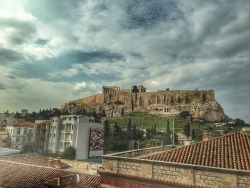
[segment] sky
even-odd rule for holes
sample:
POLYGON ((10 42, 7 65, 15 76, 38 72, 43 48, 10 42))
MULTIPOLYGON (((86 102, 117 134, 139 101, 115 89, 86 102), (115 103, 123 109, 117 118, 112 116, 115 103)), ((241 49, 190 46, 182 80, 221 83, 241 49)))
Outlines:
POLYGON ((174 0, 73 0, 0 0, 0 112, 8 111, 15 112, 24 109, 37 112, 41 109, 59 108, 62 103, 102 92, 102 86, 117 86, 129 88, 133 85, 144 85, 148 91, 163 90, 167 88, 171 90, 198 90, 214 89, 215 97, 229 117, 242 119, 250 124, 250 4, 250 0, 214 0, 206 1, 194 0, 190 1, 174 0))

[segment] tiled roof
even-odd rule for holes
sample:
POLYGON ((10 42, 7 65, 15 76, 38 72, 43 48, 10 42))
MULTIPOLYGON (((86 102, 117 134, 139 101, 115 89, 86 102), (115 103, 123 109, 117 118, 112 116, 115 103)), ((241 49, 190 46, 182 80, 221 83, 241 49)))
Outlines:
POLYGON ((0 187, 16 188, 17 187, 35 187, 39 188, 48 187, 57 187, 58 180, 62 185, 67 185, 67 187, 71 188, 81 188, 79 187, 88 188, 100 188, 100 177, 92 175, 67 171, 50 167, 46 167, 47 164, 46 157, 40 156, 37 154, 27 154, 25 155, 19 155, 5 156, 0 158, 0 187), (77 177, 79 177, 79 181, 80 182, 76 183, 77 177))
MULTIPOLYGON (((46 157, 35 153, 31 154, 20 154, 16 155, 0 156, 0 160, 3 160, 12 162, 16 162, 26 164, 41 166, 48 167, 49 162, 49 158, 46 157)), ((60 162, 60 167, 63 168, 69 167, 70 166, 64 163, 60 162)), ((59 167, 53 166, 53 164, 52 162, 52 167, 54 167, 58 168, 59 167)))
POLYGON ((237 132, 205 141, 200 142, 190 145, 182 147, 169 150, 156 154, 145 157, 142 158, 144 159, 160 161, 179 163, 197 165, 207 166, 220 168, 233 169, 241 170, 250 171, 250 134, 242 132, 237 132))
POLYGON ((15 126, 19 126, 28 127, 32 127, 33 128, 34 127, 34 123, 27 121, 20 121, 22 122, 18 122, 13 125, 15 126))

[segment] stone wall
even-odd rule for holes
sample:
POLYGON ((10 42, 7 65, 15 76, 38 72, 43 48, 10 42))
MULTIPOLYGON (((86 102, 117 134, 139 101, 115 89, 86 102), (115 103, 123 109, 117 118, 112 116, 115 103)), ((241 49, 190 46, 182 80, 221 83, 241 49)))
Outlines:
POLYGON ((124 92, 124 90, 119 90, 115 92, 94 95, 73 101, 68 102, 61 105, 61 111, 63 112, 67 111, 70 114, 80 114, 84 112, 93 112, 94 110, 98 113, 102 113, 104 111, 107 117, 114 117, 121 116, 122 112, 141 111, 147 111, 151 113, 158 114, 166 116, 174 114, 178 115, 182 111, 188 111, 192 114, 197 114, 198 118, 203 118, 209 121, 219 121, 226 120, 228 117, 224 113, 223 109, 215 99, 214 90, 196 90, 192 91, 184 90, 171 90, 152 92, 140 92, 138 93, 124 92), (164 110, 166 108, 172 109, 166 113, 164 110))
POLYGON ((250 171, 229 170, 220 168, 205 167, 201 166, 190 165, 175 163, 168 163, 156 161, 150 161, 132 158, 119 157, 109 156, 103 156, 103 171, 111 173, 116 174, 116 176, 129 177, 133 176, 134 178, 137 177, 139 183, 141 178, 145 178, 150 179, 154 182, 159 181, 161 182, 176 183, 183 185, 213 187, 213 188, 220 187, 236 188, 239 187, 243 188, 246 187, 250 187, 250 171))

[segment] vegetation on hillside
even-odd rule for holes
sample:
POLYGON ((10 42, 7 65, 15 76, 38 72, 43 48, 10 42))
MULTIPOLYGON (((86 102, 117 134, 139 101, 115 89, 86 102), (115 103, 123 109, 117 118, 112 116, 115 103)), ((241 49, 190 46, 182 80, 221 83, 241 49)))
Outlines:
POLYGON ((199 121, 193 121, 189 118, 190 114, 184 111, 179 114, 179 116, 171 117, 165 117, 144 112, 133 112, 126 114, 122 117, 106 118, 104 125, 104 138, 105 146, 104 153, 116 152, 134 149, 158 146, 163 145, 171 145, 174 141, 174 145, 179 145, 179 139, 176 133, 183 133, 186 137, 194 142, 202 140, 202 136, 203 132, 209 133, 209 137, 213 137, 220 136, 223 134, 232 132, 240 130, 245 124, 242 120, 238 119, 233 125, 227 122, 218 125, 213 122, 199 121), (174 140, 173 137, 173 126, 174 128, 174 140))

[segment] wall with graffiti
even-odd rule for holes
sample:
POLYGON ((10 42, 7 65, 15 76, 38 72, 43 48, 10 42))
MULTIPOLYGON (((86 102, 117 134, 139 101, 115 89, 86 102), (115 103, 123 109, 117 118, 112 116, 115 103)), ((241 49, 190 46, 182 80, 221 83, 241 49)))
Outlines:
POLYGON ((95 156, 96 155, 98 151, 103 151, 103 146, 104 142, 103 138, 104 132, 103 128, 90 128, 90 132, 89 149, 89 157, 95 156))

